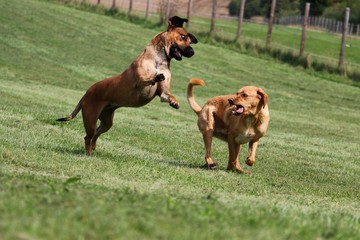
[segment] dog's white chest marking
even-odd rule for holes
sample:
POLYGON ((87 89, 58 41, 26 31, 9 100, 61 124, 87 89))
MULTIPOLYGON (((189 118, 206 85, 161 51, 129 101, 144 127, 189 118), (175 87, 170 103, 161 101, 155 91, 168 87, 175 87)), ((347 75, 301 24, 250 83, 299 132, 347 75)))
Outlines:
POLYGON ((141 68, 145 70, 144 73, 146 74, 144 75, 145 79, 143 80, 152 80, 154 77, 155 76, 162 73, 163 74, 169 71, 167 65, 167 63, 163 63, 163 62, 152 59, 145 59, 147 60, 143 60, 141 68))
POLYGON ((247 129, 249 130, 244 131, 246 132, 240 133, 235 137, 235 141, 240 144, 244 144, 247 143, 252 140, 255 136, 255 134, 253 130, 251 129, 247 129))

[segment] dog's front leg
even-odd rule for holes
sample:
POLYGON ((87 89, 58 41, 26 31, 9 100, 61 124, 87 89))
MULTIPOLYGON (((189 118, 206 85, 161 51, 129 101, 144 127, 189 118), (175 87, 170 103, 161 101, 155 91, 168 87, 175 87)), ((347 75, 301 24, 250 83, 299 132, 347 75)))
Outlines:
POLYGON ((179 109, 180 106, 175 97, 169 92, 162 92, 162 94, 160 96, 162 102, 169 102, 169 105, 176 109, 179 109))
POLYGON ((253 165, 255 162, 255 156, 257 148, 257 146, 259 141, 257 140, 255 141, 250 141, 249 144, 248 155, 247 159, 245 163, 250 166, 254 166, 253 165))
POLYGON ((235 140, 233 136, 229 133, 228 136, 228 141, 229 157, 227 170, 239 172, 237 173, 247 173, 240 165, 238 160, 238 156, 241 148, 241 145, 235 142, 235 140))
POLYGON ((168 77, 168 78, 158 84, 158 89, 161 102, 168 102, 170 106, 174 107, 174 108, 178 109, 180 106, 176 99, 170 92, 170 77, 168 77))

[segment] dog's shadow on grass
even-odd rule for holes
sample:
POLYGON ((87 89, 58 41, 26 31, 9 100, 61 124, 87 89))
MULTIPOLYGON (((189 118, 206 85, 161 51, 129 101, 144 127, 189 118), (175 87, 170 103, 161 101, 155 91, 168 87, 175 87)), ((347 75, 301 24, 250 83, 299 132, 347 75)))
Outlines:
POLYGON ((80 148, 74 149, 76 148, 65 148, 59 147, 54 150, 57 152, 63 154, 67 154, 75 156, 79 156, 82 157, 82 156, 91 158, 93 156, 106 159, 113 159, 117 157, 116 155, 112 154, 113 153, 99 151, 94 153, 90 156, 86 155, 86 153, 84 149, 80 148))
POLYGON ((84 156, 86 155, 84 150, 79 148, 80 149, 70 148, 72 149, 62 147, 58 147, 54 150, 57 152, 62 154, 66 154, 80 156, 84 156))
POLYGON ((161 160, 158 162, 160 162, 165 165, 167 165, 173 167, 179 167, 184 168, 197 169, 209 171, 213 171, 220 170, 222 169, 218 167, 214 169, 212 169, 208 168, 205 164, 196 164, 187 162, 183 162, 176 160, 161 160))
MULTIPOLYGON (((157 160, 156 162, 172 167, 177 167, 193 169, 197 169, 209 171, 215 171, 221 169, 221 168, 210 169, 204 164, 196 164, 191 162, 187 162, 171 159, 167 160, 157 160)), ((58 153, 63 154, 67 154, 75 156, 86 156, 85 152, 83 149, 79 148, 72 148, 58 147, 54 150, 58 153)), ((95 155, 99 157, 110 158, 114 158, 114 155, 109 153, 99 152, 95 155)))

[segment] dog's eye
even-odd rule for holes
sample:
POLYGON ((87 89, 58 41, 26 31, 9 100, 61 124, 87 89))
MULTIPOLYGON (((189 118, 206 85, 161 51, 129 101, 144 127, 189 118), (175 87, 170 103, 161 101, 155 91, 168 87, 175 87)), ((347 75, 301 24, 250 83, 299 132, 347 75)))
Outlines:
POLYGON ((246 98, 247 96, 248 98, 248 94, 244 93, 242 93, 241 96, 242 97, 246 98))
POLYGON ((182 40, 186 41, 188 37, 189 36, 183 35, 181 35, 182 40))

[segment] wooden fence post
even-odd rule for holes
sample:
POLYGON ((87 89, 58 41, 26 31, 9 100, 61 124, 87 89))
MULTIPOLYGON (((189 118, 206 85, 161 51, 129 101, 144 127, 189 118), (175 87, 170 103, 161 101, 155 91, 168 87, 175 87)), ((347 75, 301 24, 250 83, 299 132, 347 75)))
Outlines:
POLYGON ((336 30, 336 32, 340 32, 340 23, 341 22, 337 21, 336 30))
POLYGON ((268 25, 268 31, 267 36, 266 47, 270 47, 269 46, 271 42, 272 27, 275 13, 276 4, 276 0, 272 0, 271 9, 270 17, 268 25))
POLYGON ((167 23, 170 17, 170 0, 167 0, 166 4, 166 8, 165 19, 164 24, 168 24, 167 23))
POLYGON ((116 0, 113 0, 112 3, 112 7, 110 8, 115 8, 116 4, 116 0))
POLYGON ((149 19, 148 18, 149 12, 150 0, 147 0, 146 11, 145 16, 145 20, 149 19))
POLYGON ((338 67, 341 68, 343 68, 344 63, 344 59, 346 43, 346 39, 348 31, 348 25, 350 12, 350 8, 346 8, 344 21, 343 25, 343 29, 341 45, 340 54, 339 63, 338 67))
POLYGON ((300 56, 302 56, 304 51, 305 46, 306 34, 307 25, 309 13, 310 7, 310 3, 306 3, 305 12, 304 14, 303 27, 301 40, 300 51, 300 56))
POLYGON ((129 0, 129 4, 128 15, 131 15, 133 3, 133 0, 129 0))
POLYGON ((216 10, 216 0, 211 1, 213 2, 212 11, 211 23, 210 30, 210 34, 213 33, 213 32, 215 28, 215 24, 216 10))
POLYGON ((101 4, 100 3, 100 0, 97 0, 97 5, 101 4))
POLYGON ((192 0, 188 0, 187 16, 188 22, 187 20, 186 24, 187 29, 190 25, 190 17, 192 6, 192 0))
POLYGON ((242 27, 244 12, 244 11, 246 0, 242 0, 241 3, 241 5, 239 15, 239 20, 237 30, 237 34, 235 40, 236 42, 240 38, 242 27))
POLYGON ((349 36, 352 35, 353 24, 349 24, 348 29, 348 34, 349 36))

